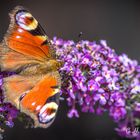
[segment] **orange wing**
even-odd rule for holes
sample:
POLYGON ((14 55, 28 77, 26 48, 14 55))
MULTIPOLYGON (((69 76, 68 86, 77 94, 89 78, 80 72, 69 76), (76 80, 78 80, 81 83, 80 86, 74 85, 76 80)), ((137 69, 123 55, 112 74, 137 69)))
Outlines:
MULTIPOLYGON (((34 17, 26 10, 22 7, 17 6, 10 14, 10 17, 11 19, 9 28, 5 37, 1 45, 0 46, 0 56, 2 60, 7 62, 9 62, 4 64, 7 65, 8 65, 13 62, 17 55, 17 53, 24 55, 24 57, 27 57, 27 60, 32 59, 32 60, 36 60, 36 62, 40 61, 44 61, 54 57, 54 52, 53 48, 52 48, 49 40, 44 31, 40 25, 34 17), (11 55, 11 53, 9 54, 10 51, 13 51, 11 55), (10 60, 9 58, 10 56, 10 60)), ((18 64, 19 63, 24 59, 21 60, 19 56, 19 59, 16 60, 18 64)), ((26 61, 23 62, 25 63, 21 63, 21 65, 25 66, 26 61)), ((5 70, 7 70, 6 67, 0 66, 5 70)), ((29 63, 29 61, 26 62, 29 63)))
POLYGON ((19 98, 25 93, 30 90, 36 85, 38 81, 40 81, 42 77, 40 76, 24 76, 18 75, 14 75, 9 77, 4 78, 2 88, 6 97, 5 101, 7 101, 11 103, 19 109, 19 98))
POLYGON ((57 92, 59 91, 60 83, 60 76, 57 71, 56 64, 58 63, 55 59, 54 51, 51 47, 49 40, 44 31, 40 25, 36 20, 28 11, 21 7, 17 7, 10 13, 11 21, 8 32, 3 41, 0 45, 0 66, 2 71, 13 71, 18 73, 20 75, 9 76, 11 77, 4 78, 3 87, 2 86, 6 98, 5 100, 11 103, 17 107, 20 111, 25 113, 31 117, 34 121, 36 127, 47 127, 51 124, 55 117, 57 111, 58 105, 58 100, 59 100, 57 92))
POLYGON ((5 93, 6 99, 6 101, 10 102, 16 106, 20 111, 25 113, 31 117, 34 121, 35 123, 35 127, 42 127, 46 128, 47 127, 52 123, 54 119, 58 108, 59 100, 59 94, 60 80, 59 73, 57 72, 51 72, 46 75, 42 76, 34 76, 29 78, 31 79, 28 79, 29 77, 15 75, 4 79, 3 89, 5 93))
POLYGON ((0 65, 1 71, 15 71, 23 69, 25 67, 30 64, 31 65, 35 65, 39 63, 39 61, 31 58, 19 53, 14 51, 7 48, 4 48, 4 45, 3 48, 1 46, 0 48, 2 48, 2 50, 0 50, 0 65))

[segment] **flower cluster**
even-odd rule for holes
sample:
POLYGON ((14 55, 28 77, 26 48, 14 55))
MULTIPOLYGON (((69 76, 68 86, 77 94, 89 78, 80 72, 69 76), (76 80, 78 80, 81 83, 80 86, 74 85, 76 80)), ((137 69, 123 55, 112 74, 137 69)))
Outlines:
MULTIPOLYGON (((140 67, 137 61, 129 59, 126 54, 117 55, 115 51, 109 47, 107 45, 106 41, 102 40, 97 44, 96 42, 83 41, 75 42, 70 40, 66 41, 54 37, 51 44, 55 47, 57 59, 63 62, 64 64, 59 71, 62 78, 62 82, 61 95, 65 97, 70 108, 68 112, 68 118, 79 117, 79 112, 78 108, 80 107, 82 112, 88 112, 95 113, 98 115, 100 115, 107 111, 114 121, 118 123, 118 127, 116 130, 120 136, 125 137, 132 138, 137 137, 138 140, 140 136, 140 133, 138 137, 138 128, 140 125, 140 67)), ((13 119, 16 118, 19 112, 10 104, 4 102, 4 97, 1 91, 0 93, 0 123, 5 124, 9 126, 13 126, 13 119)), ((1 86, 3 77, 8 76, 7 74, 12 74, 4 72, 0 74, 0 88, 1 86)))
POLYGON ((70 106, 70 109, 68 113, 69 118, 75 117, 79 117, 79 112, 77 109, 78 106, 80 106, 82 112, 88 112, 95 113, 99 115, 108 110, 109 115, 113 118, 114 121, 118 123, 118 128, 115 130, 122 136, 130 138, 136 137, 139 134, 134 131, 140 124, 140 67, 136 60, 132 60, 128 58, 126 54, 117 55, 114 50, 107 46, 106 41, 102 40, 97 44, 96 42, 82 41, 76 43, 72 41, 64 41, 61 39, 53 38, 53 45, 55 46, 58 59, 64 62, 64 66, 60 70, 62 77, 62 95, 66 95, 68 106, 70 106), (130 127, 129 134, 127 131, 130 127))
MULTIPOLYGON (((2 92, 2 88, 1 87, 2 87, 3 79, 4 77, 12 75, 14 73, 2 72, 0 73, 0 127, 2 128, 3 125, 6 125, 10 127, 13 127, 14 125, 13 119, 17 117, 19 112, 19 111, 9 103, 4 102, 4 96, 2 92)), ((3 129, 0 130, 1 131, 3 129)))

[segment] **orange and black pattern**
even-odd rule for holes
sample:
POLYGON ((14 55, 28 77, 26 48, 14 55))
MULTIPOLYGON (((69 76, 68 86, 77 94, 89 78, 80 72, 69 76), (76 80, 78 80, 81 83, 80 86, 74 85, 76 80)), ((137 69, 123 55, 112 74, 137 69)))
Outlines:
POLYGON ((46 128, 52 123, 56 115, 58 109, 59 101, 59 92, 61 84, 60 76, 58 71, 59 67, 59 63, 56 59, 53 47, 50 42, 43 29, 36 19, 27 10, 22 7, 16 7, 10 14, 11 22, 8 30, 6 35, 5 35, 4 39, 0 45, 0 65, 1 71, 12 71, 16 73, 15 75, 4 78, 3 87, 3 91, 6 97, 5 102, 9 102, 14 105, 18 109, 31 117, 34 121, 35 127, 42 127, 46 128))

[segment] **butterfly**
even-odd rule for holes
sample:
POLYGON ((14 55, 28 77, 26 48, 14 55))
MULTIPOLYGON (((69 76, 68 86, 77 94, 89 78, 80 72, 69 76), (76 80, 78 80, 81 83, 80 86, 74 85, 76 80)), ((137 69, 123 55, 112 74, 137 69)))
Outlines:
POLYGON ((58 109, 59 103, 59 96, 61 84, 61 79, 60 75, 58 71, 61 65, 59 61, 57 61, 54 48, 50 40, 43 29, 39 23, 31 14, 28 10, 20 6, 16 6, 10 13, 10 24, 6 34, 0 45, 0 65, 1 71, 5 71, 14 72, 15 74, 11 76, 7 77, 3 79, 3 84, 2 89, 4 93, 5 97, 5 102, 9 102, 22 112, 31 117, 34 121, 34 127, 39 127, 46 128, 52 124, 56 115, 58 109))

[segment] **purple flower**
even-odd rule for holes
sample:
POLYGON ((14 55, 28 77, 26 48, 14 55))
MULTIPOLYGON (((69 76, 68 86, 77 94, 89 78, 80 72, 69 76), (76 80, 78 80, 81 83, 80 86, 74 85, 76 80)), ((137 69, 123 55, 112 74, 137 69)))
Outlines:
MULTIPOLYGON (((14 120, 16 118, 17 118, 19 111, 9 103, 5 103, 4 100, 4 94, 3 96, 2 91, 0 88, 0 116, 1 121, 5 123, 5 125, 10 126, 8 127, 13 127, 14 125, 13 119, 14 120)), ((3 80, 4 77, 8 76, 13 74, 14 73, 2 72, 1 71, 0 78, 0 87, 1 88, 3 80)))
POLYGON ((116 122, 117 122, 125 118, 127 112, 125 108, 123 107, 116 107, 112 106, 110 109, 110 117, 111 115, 116 122))
POLYGON ((79 116, 78 111, 76 109, 72 108, 68 113, 68 116, 69 118, 76 117, 78 118, 79 116))
MULTIPOLYGON (((96 113, 99 115, 108 110, 110 116, 112 117, 114 121, 119 123, 126 118, 131 119, 128 117, 131 111, 133 115, 133 121, 135 122, 136 117, 139 113, 140 93, 140 67, 137 61, 129 59, 126 54, 118 55, 107 45, 106 41, 102 40, 97 45, 96 42, 81 41, 76 44, 71 41, 62 41, 61 39, 54 38, 53 43, 56 49, 58 59, 64 62, 64 66, 60 69, 60 74, 65 74, 62 83, 62 95, 66 95, 67 101, 70 108, 72 108, 67 115, 71 117, 76 116, 77 112, 77 106, 80 106, 82 112, 87 112, 96 113), (55 43, 61 41, 61 43, 55 43), (135 103, 137 99, 137 104, 135 103)), ((125 126, 121 125, 116 129, 119 134, 124 133, 125 126)), ((134 127, 136 124, 134 122, 134 127)))
POLYGON ((106 110, 102 107, 99 106, 96 110, 96 114, 98 115, 102 115, 106 110))
POLYGON ((109 98, 109 97, 108 93, 102 93, 100 94, 95 94, 94 98, 93 96, 94 101, 96 101, 97 102, 98 100, 101 105, 105 105, 107 102, 109 98))
POLYGON ((134 106, 134 110, 138 112, 140 112, 140 103, 139 102, 135 102, 134 106))
MULTIPOLYGON (((91 91, 97 91, 99 88, 99 83, 92 79, 87 82, 88 90, 91 91)), ((96 79, 97 81, 97 78, 96 79)))

